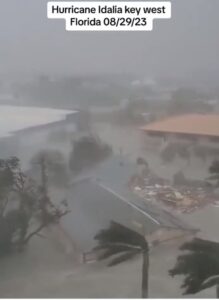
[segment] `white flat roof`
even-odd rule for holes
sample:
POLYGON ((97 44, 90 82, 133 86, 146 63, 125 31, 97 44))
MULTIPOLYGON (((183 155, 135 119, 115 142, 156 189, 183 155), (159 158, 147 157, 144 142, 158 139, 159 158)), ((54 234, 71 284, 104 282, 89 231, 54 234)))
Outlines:
POLYGON ((28 128, 47 124, 59 121, 64 120, 68 114, 76 113, 78 111, 64 110, 45 108, 32 107, 14 106, 0 105, 0 137, 7 137, 13 134, 14 132, 28 128))

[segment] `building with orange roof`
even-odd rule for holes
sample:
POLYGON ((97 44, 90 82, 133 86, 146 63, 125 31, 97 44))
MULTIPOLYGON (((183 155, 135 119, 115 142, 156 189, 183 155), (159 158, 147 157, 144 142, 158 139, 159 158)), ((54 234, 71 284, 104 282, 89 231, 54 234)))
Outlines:
POLYGON ((148 137, 152 137, 162 141, 171 141, 186 142, 202 144, 215 147, 219 147, 219 114, 186 114, 188 115, 183 115, 166 118, 162 120, 154 122, 140 128, 148 137))

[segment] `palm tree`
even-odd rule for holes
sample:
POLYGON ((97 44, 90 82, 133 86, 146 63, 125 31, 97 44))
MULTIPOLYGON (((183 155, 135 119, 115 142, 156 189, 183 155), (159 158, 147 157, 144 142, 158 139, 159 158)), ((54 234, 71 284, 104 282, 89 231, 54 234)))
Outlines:
POLYGON ((183 294, 195 294, 207 288, 211 287, 216 286, 216 290, 217 298, 219 298, 219 243, 201 239, 196 238, 191 241, 184 244, 179 248, 182 250, 186 250, 188 253, 181 255, 177 258, 176 266, 168 272, 171 276, 180 275, 184 275, 185 277, 184 281, 181 287, 186 289, 183 294))
POLYGON ((111 221, 109 228, 100 231, 94 238, 98 241, 98 246, 93 249, 98 252, 98 260, 101 260, 110 258, 110 261, 108 262, 108 266, 113 266, 129 260, 135 257, 141 253, 143 258, 142 275, 142 298, 148 298, 148 280, 149 258, 149 251, 148 244, 144 237, 140 234, 124 226, 113 221, 111 221))

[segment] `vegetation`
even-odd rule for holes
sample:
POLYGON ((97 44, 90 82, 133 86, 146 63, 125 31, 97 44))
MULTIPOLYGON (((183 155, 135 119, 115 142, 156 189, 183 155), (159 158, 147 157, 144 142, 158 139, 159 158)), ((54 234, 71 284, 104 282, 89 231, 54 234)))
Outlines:
POLYGON ((196 238, 182 245, 180 249, 188 253, 178 256, 176 264, 173 269, 169 271, 171 276, 180 275, 184 275, 185 277, 182 286, 185 290, 183 294, 195 294, 205 289, 215 286, 217 287, 217 297, 219 297, 219 243, 214 242, 196 238))
POLYGON ((79 118, 77 124, 77 129, 80 131, 87 131, 89 132, 91 130, 92 126, 91 114, 89 110, 87 109, 83 109, 83 110, 81 109, 79 113, 79 118))
MULTIPOLYGON (((216 148, 208 146, 196 145, 198 146, 194 146, 193 149, 194 155, 199 158, 204 162, 206 162, 207 158, 212 158, 214 159, 219 157, 219 150, 216 148)), ((213 163, 214 165, 214 162, 213 163)))
POLYGON ((196 90, 189 88, 180 88, 178 89, 172 93, 172 98, 169 103, 167 110, 169 114, 176 114, 195 113, 199 113, 208 112, 212 111, 212 107, 201 99, 206 98, 201 94, 196 91, 196 90))
POLYGON ((59 128, 61 129, 57 129, 54 131, 49 132, 47 137, 47 141, 52 143, 54 144, 58 143, 57 144, 69 142, 69 141, 74 133, 74 130, 68 130, 64 128, 59 128))
POLYGON ((98 259, 100 260, 109 259, 108 265, 109 267, 117 265, 128 260, 132 259, 138 255, 141 254, 143 258, 142 275, 142 298, 148 298, 148 280, 149 258, 149 251, 148 244, 144 237, 138 233, 122 225, 112 221, 108 229, 101 230, 95 237, 98 242, 98 246, 93 249, 99 252, 98 259))
POLYGON ((145 123, 143 116, 138 111, 138 104, 135 102, 128 102, 126 106, 122 107, 118 112, 114 113, 115 118, 114 118, 117 123, 121 125, 124 125, 141 124, 145 123))
POLYGON ((172 144, 167 145, 162 151, 161 154, 161 158, 164 164, 165 163, 172 163, 174 160, 176 156, 176 152, 172 144))
POLYGON ((46 226, 59 222, 60 218, 69 212, 66 201, 64 201, 58 206, 53 204, 46 192, 46 185, 44 172, 42 169, 42 185, 37 185, 33 180, 23 173, 20 167, 19 159, 15 157, 4 160, 0 159, 0 256, 5 255, 15 251, 20 251, 25 247, 32 237, 39 234, 46 226))
POLYGON ((136 161, 137 165, 142 165, 148 167, 148 163, 144 158, 140 157, 138 157, 136 161))
POLYGON ((200 146, 195 146, 197 147, 193 147, 194 155, 198 158, 202 160, 203 162, 207 162, 206 161, 208 154, 211 154, 207 151, 206 147, 200 146))
POLYGON ((34 176, 39 182, 40 178, 44 181, 42 182, 47 182, 56 186, 61 187, 66 186, 68 183, 69 179, 67 167, 64 156, 62 153, 56 150, 51 150, 47 149, 49 150, 42 150, 35 154, 31 160, 31 170, 32 176, 34 176), (42 175, 42 170, 43 170, 46 169, 45 175, 44 179, 42 175))
POLYGON ((51 78, 43 73, 36 78, 32 78, 32 80, 27 83, 21 84, 17 84, 14 88, 14 93, 23 99, 38 105, 60 108, 71 108, 94 105, 98 106, 118 104, 118 99, 123 99, 128 97, 132 89, 130 86, 130 76, 118 75, 115 74, 111 75, 107 75, 101 74, 101 76, 97 75, 67 76, 51 78))
POLYGON ((173 175, 173 181, 174 185, 178 185, 179 186, 184 185, 184 187, 187 183, 187 179, 186 179, 184 174, 181 170, 177 172, 173 175))
POLYGON ((214 160, 216 161, 213 161, 211 166, 209 168, 209 173, 211 174, 209 178, 207 179, 215 181, 216 183, 217 188, 219 185, 219 162, 218 160, 214 160))
POLYGON ((190 154, 189 149, 187 145, 179 145, 181 146, 177 147, 177 153, 179 156, 181 158, 187 161, 188 164, 190 164, 190 154))
POLYGON ((69 163, 70 165, 70 169, 75 173, 77 173, 85 169, 89 168, 93 166, 97 163, 105 159, 111 155, 112 153, 112 148, 108 145, 102 142, 98 137, 90 136, 85 136, 78 140, 73 143, 73 147, 72 151, 70 155, 70 159, 69 163))
POLYGON ((184 160, 187 161, 188 164, 190 164, 190 154, 189 150, 188 145, 179 144, 177 143, 169 143, 163 150, 161 153, 161 158, 164 163, 172 163, 176 157, 177 155, 184 160))

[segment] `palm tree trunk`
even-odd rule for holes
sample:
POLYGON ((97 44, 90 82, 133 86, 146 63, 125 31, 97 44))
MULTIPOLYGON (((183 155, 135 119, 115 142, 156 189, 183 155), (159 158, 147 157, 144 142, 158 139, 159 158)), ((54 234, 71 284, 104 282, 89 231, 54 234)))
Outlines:
POLYGON ((144 251, 143 254, 143 258, 142 275, 142 298, 148 298, 148 278, 149 262, 149 253, 148 251, 144 251))
POLYGON ((216 287, 216 298, 219 298, 219 284, 217 284, 216 287))

